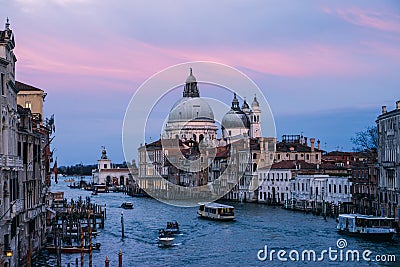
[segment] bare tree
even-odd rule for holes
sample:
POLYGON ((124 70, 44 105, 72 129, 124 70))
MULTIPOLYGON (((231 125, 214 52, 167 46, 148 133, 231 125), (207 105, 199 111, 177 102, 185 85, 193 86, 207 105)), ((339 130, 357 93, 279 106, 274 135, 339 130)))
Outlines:
POLYGON ((352 149, 355 151, 364 152, 376 152, 378 147, 378 136, 377 127, 375 126, 370 126, 365 129, 365 130, 358 132, 356 132, 355 136, 351 138, 352 143, 356 146, 352 149))

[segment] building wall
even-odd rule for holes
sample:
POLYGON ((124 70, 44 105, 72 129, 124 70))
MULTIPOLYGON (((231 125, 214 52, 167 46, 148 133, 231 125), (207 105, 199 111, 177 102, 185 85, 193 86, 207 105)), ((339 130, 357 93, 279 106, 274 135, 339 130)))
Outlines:
POLYGON ((351 182, 349 181, 349 177, 344 176, 338 177, 340 176, 318 175, 297 175, 291 182, 291 188, 292 198, 298 201, 305 201, 309 203, 315 202, 316 203, 320 203, 324 201, 338 205, 338 203, 346 203, 351 202, 351 182))
MULTIPOLYGON (((10 248, 16 252, 17 246, 18 234, 14 227, 18 219, 18 215, 21 211, 20 204, 16 212, 11 212, 15 202, 21 204, 22 195, 19 190, 19 183, 18 171, 21 167, 21 160, 17 155, 17 128, 18 118, 15 82, 15 66, 16 58, 13 52, 14 44, 14 39, 11 31, 6 24, 6 29, 0 33, 8 38, 0 38, 0 215, 1 219, 0 230, 0 266, 5 262, 4 250, 10 248)), ((16 255, 10 259, 12 265, 16 263, 16 255)))
POLYGON ((377 118, 378 140, 378 155, 379 177, 379 201, 381 205, 381 209, 385 216, 399 217, 400 189, 400 101, 396 101, 396 109, 389 112, 387 112, 386 107, 382 107, 382 114, 377 118))
POLYGON ((258 171, 259 179, 262 180, 261 186, 259 190, 258 198, 258 202, 262 203, 277 204, 285 204, 285 200, 286 201, 291 199, 290 180, 292 179, 292 171, 288 169, 271 169, 268 173, 268 169, 262 169, 258 171))
POLYGON ((43 100, 44 92, 40 90, 36 90, 38 91, 19 91, 18 94, 17 104, 25 108, 30 108, 32 113, 35 114, 41 114, 42 117, 43 115, 43 100))
POLYGON ((25 266, 30 257, 39 251, 45 236, 46 222, 45 218, 46 212, 44 200, 47 193, 47 182, 49 167, 49 160, 50 154, 45 152, 48 145, 50 131, 32 116, 31 110, 17 106, 18 99, 15 78, 15 68, 16 58, 13 51, 15 45, 13 35, 7 21, 5 30, 0 32, 0 145, 0 215, 1 219, 0 230, 0 267, 7 262, 12 266, 25 266), (6 259, 3 252, 8 248, 13 251, 13 256, 6 259))

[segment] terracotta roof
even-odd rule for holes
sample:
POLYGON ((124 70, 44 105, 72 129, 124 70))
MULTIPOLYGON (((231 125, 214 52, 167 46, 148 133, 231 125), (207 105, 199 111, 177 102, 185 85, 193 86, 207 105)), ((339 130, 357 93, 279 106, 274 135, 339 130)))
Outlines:
MULTIPOLYGON (((309 146, 298 143, 290 143, 280 142, 276 144, 276 151, 279 152, 311 152, 311 147, 309 146), (293 151, 289 149, 292 147, 295 149, 293 151)), ((314 148, 314 151, 317 152, 322 152, 322 150, 318 150, 317 148, 314 148)))
POLYGON ((326 163, 324 162, 320 164, 320 169, 331 170, 346 170, 349 168, 345 166, 341 166, 334 164, 330 163, 326 163))
POLYGON ((18 90, 19 91, 39 91, 44 92, 43 90, 33 86, 17 81, 15 83, 16 87, 18 90))
POLYGON ((298 169, 316 169, 316 165, 314 164, 308 163, 303 160, 285 160, 275 163, 272 164, 271 169, 296 169, 296 165, 298 169))
POLYGON ((217 147, 217 150, 215 158, 228 158, 229 156, 230 149, 230 145, 226 145, 228 146, 221 147, 217 147))

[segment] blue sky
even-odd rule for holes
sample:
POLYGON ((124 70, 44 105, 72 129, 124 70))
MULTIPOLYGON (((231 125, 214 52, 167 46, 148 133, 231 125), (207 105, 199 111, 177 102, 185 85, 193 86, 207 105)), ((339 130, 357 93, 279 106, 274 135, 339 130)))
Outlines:
MULTIPOLYGON (((94 163, 100 155, 101 146, 105 145, 112 160, 122 162, 121 128, 125 110, 136 89, 153 74, 169 66, 189 61, 205 60, 218 62, 238 68, 255 81, 267 98, 275 118, 278 138, 283 134, 303 134, 321 140, 322 148, 352 150, 350 139, 355 132, 373 124, 383 104, 390 110, 394 108, 395 101, 399 100, 400 68, 400 3, 396 1, 174 1, 172 5, 166 1, 27 0, 4 1, 0 2, 0 19, 4 21, 8 16, 16 38, 17 80, 42 88, 47 92, 45 111, 47 115, 55 114, 57 131, 54 143, 59 164, 94 163)), ((182 73, 182 83, 188 74, 182 73)))

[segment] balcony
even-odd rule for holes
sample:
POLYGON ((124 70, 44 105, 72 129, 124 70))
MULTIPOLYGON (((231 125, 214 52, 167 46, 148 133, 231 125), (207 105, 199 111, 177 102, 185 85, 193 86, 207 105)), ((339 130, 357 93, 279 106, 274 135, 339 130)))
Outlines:
POLYGON ((42 212, 42 205, 39 205, 34 208, 28 209, 27 210, 25 214, 25 221, 29 221, 40 215, 42 212))
POLYGON ((221 170, 222 169, 218 166, 213 166, 212 169, 212 171, 217 172, 221 170))
POLYGON ((12 205, 12 213, 17 214, 21 213, 24 209, 24 203, 23 199, 17 199, 12 205))
POLYGON ((22 160, 18 157, 16 156, 4 155, 0 155, 0 167, 3 168, 14 168, 17 170, 22 170, 23 168, 23 164, 22 160))

